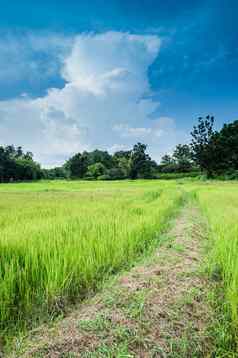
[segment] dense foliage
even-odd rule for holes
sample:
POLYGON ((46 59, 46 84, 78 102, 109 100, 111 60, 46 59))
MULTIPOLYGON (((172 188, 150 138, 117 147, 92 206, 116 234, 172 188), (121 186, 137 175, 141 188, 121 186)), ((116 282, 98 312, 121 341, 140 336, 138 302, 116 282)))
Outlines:
POLYGON ((33 160, 33 153, 29 152, 24 153, 21 147, 16 147, 12 146, 0 146, 0 182, 18 181, 27 180, 34 180, 42 178, 43 174, 42 169, 41 171, 40 165, 33 160))
POLYGON ((214 131, 214 117, 209 115, 205 118, 199 117, 197 125, 193 127, 191 134, 192 138, 190 144, 178 145, 171 156, 167 154, 163 156, 159 168, 162 173, 179 173, 194 172, 197 170, 201 171, 210 178, 215 177, 221 177, 225 179, 238 179, 238 120, 228 124, 224 124, 220 131, 214 131))
POLYGON ((208 116, 204 119, 200 117, 198 125, 194 127, 192 133, 192 140, 191 144, 192 156, 196 164, 210 177, 222 175, 228 175, 236 177, 238 169, 238 120, 228 124, 224 124, 220 131, 214 131, 213 127, 214 123, 214 117, 208 116))
POLYGON ((183 144, 178 144, 175 148, 175 149, 172 155, 165 154, 161 159, 161 162, 159 167, 159 171, 162 173, 184 173, 195 172, 199 169, 196 165, 192 158, 192 152, 190 146, 187 144, 181 145, 183 144))
POLYGON ((157 168, 156 162, 152 161, 146 151, 147 146, 141 143, 137 143, 132 150, 126 151, 119 151, 111 155, 106 151, 95 150, 90 152, 77 153, 67 161, 64 167, 68 171, 68 175, 72 178, 99 179, 107 180, 108 179, 124 179, 129 178, 133 179, 142 178, 151 178, 155 177, 157 168))
POLYGON ((210 143, 212 138, 214 134, 213 128, 214 122, 214 116, 208 116, 204 119, 201 117, 198 118, 198 125, 193 127, 193 131, 191 133, 192 139, 191 144, 192 156, 194 160, 202 169, 206 170, 209 175, 210 173, 210 165, 211 165, 210 161, 212 152, 210 143))

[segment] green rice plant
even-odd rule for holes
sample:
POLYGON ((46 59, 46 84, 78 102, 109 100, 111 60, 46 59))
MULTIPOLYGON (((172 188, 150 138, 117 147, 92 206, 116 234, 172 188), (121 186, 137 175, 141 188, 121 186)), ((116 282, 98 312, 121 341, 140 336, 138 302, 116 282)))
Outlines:
POLYGON ((225 292, 225 299, 228 305, 223 305, 229 309, 234 328, 234 333, 237 334, 238 322, 238 195, 237 184, 223 183, 209 187, 200 189, 198 194, 199 202, 205 213, 209 222, 210 228, 211 243, 210 262, 211 275, 216 279, 221 279, 223 283, 225 292))
POLYGON ((159 235, 165 228, 171 216, 181 204, 183 196, 182 191, 176 188, 175 183, 168 184, 154 181, 118 182, 82 182, 58 181, 54 182, 24 183, 18 184, 5 184, 0 187, 0 317, 1 329, 8 333, 12 330, 32 326, 46 318, 61 312, 67 303, 83 297, 96 288, 108 276, 130 265, 136 257, 142 254, 153 244, 159 241, 159 235))

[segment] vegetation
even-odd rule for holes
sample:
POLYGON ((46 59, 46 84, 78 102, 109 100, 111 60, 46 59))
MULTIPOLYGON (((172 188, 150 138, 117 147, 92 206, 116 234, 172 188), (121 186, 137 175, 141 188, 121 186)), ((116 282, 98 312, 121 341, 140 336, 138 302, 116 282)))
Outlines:
POLYGON ((0 146, 0 182, 5 182, 28 180, 34 180, 42 178, 42 172, 39 164, 33 160, 33 154, 30 152, 24 153, 21 147, 16 148, 11 145, 6 147, 0 146))
POLYGON ((161 158, 161 162, 159 167, 159 171, 162 173, 189 173, 194 172, 199 173, 199 167, 195 165, 195 163, 192 158, 192 152, 190 146, 187 144, 183 144, 185 145, 178 144, 175 148, 174 152, 173 152, 172 156, 166 154, 161 158))
POLYGON ((12 146, 0 147, 1 214, 0 219, 0 280, 0 322, 1 334, 6 337, 17 329, 31 327, 64 311, 67 304, 83 298, 99 287, 108 276, 132 265, 136 258, 161 241, 161 234, 168 224, 171 217, 187 199, 193 197, 199 205, 209 223, 209 274, 216 284, 212 300, 218 302, 216 310, 223 317, 217 324, 216 337, 221 353, 238 350, 238 299, 237 295, 238 285, 238 207, 237 182, 226 182, 206 180, 210 178, 229 179, 236 179, 238 174, 238 120, 223 126, 219 132, 214 130, 214 118, 209 116, 204 119, 200 117, 191 134, 193 139, 190 144, 178 144, 171 155, 164 155, 159 165, 150 158, 146 151, 146 145, 138 142, 130 151, 119 151, 111 155, 107 152, 98 150, 74 154, 62 167, 43 169, 33 159, 33 154, 12 146), (152 178, 169 179, 179 179, 169 181, 143 180, 152 178), (48 181, 39 179, 57 179, 48 181))
POLYGON ((238 195, 237 184, 231 185, 216 186, 199 191, 198 198, 201 206, 205 213, 209 223, 210 231, 210 245, 211 249, 210 256, 210 270, 212 277, 219 281, 222 281, 224 285, 223 297, 221 299, 227 315, 232 318, 233 332, 236 337, 236 343, 238 343, 237 339, 238 317, 238 297, 237 293, 238 289, 238 214, 238 195))
POLYGON ((229 124, 225 124, 220 131, 213 131, 214 117, 208 116, 204 119, 200 116, 198 126, 195 126, 191 134, 193 138, 191 144, 193 158, 196 164, 206 173, 208 177, 214 177, 220 175, 228 174, 232 178, 237 178, 238 164, 238 121, 229 124))
POLYGON ((78 179, 97 180, 144 179, 159 178, 163 177, 163 174, 168 174, 177 173, 179 177, 203 173, 209 178, 234 179, 238 178, 238 121, 229 124, 225 124, 220 131, 214 131, 214 117, 208 115, 205 119, 198 117, 198 125, 194 127, 191 133, 192 138, 190 144, 178 144, 171 155, 165 154, 161 159, 160 165, 153 161, 146 152, 147 146, 141 143, 135 144, 132 150, 124 151, 119 151, 111 155, 106 151, 102 151, 97 149, 91 152, 77 153, 67 160, 63 166, 50 169, 41 169, 39 164, 33 161, 33 154, 29 152, 25 154, 19 146, 16 150, 14 146, 0 147, 0 182, 35 180, 38 179, 78 179))
POLYGON ((156 162, 152 161, 148 154, 146 152, 146 144, 138 143, 129 151, 119 151, 111 155, 106 151, 96 150, 92 152, 83 152, 82 154, 78 153, 68 160, 64 167, 68 170, 68 175, 72 178, 101 179, 102 180, 114 180, 130 178, 135 179, 142 178, 146 179, 155 177, 157 166, 156 162))
MULTIPOLYGON (((1 307, 1 329, 5 336, 17 328, 30 327, 38 324, 43 320, 63 312, 67 304, 85 296, 91 291, 96 289, 108 276, 133 264, 136 258, 161 241, 161 232, 167 227, 170 218, 183 203, 188 194, 197 200, 209 224, 209 270, 211 279, 215 281, 221 289, 218 296, 214 293, 213 302, 223 302, 220 309, 224 314, 224 320, 217 323, 220 337, 219 345, 224 344, 224 352, 234 348, 237 341, 236 333, 238 324, 238 308, 237 291, 238 287, 237 254, 238 247, 237 234, 238 209, 237 183, 180 179, 168 181, 145 180, 129 181, 45 181, 29 183, 1 184, 1 214, 0 223, 1 283, 0 287, 1 307)), ((181 245, 175 250, 183 250, 181 245)))
POLYGON ((213 127, 214 123, 214 117, 208 115, 205 120, 201 117, 199 117, 197 126, 194 126, 193 130, 191 133, 192 138, 191 145, 192 153, 192 157, 197 165, 206 172, 209 177, 212 175, 211 164, 211 157, 213 154, 213 147, 211 143, 212 139, 214 135, 213 127))
POLYGON ((77 191, 67 191, 70 186, 70 182, 59 182, 63 187, 64 191, 48 191, 46 182, 43 192, 39 192, 34 184, 24 184, 8 185, 10 192, 4 192, 6 185, 2 187, 1 200, 1 205, 3 209, 0 220, 1 235, 0 242, 1 267, 0 302, 1 307, 0 318, 2 329, 31 324, 48 314, 53 315, 58 311, 63 309, 66 302, 85 296, 88 292, 96 287, 108 275, 115 272, 133 262, 136 257, 158 240, 158 236, 165 227, 169 219, 178 207, 182 199, 181 191, 168 187, 164 183, 163 188, 158 188, 153 182, 146 184, 142 182, 120 184, 116 183, 93 189, 93 185, 77 182, 77 191), (21 185, 27 185, 33 189, 27 193, 21 192, 21 185))
POLYGON ((211 341, 206 345, 207 328, 213 316, 207 305, 206 294, 210 288, 206 283, 200 269, 202 254, 206 240, 201 240, 201 235, 206 234, 206 223, 201 213, 192 200, 186 200, 185 205, 171 222, 171 227, 160 237, 159 246, 147 255, 136 261, 133 267, 120 273, 104 283, 101 290, 85 300, 62 319, 53 322, 50 329, 46 329, 44 325, 38 329, 33 342, 31 335, 28 339, 18 340, 16 356, 21 357, 24 351, 24 357, 51 357, 55 356, 80 357, 136 357, 140 356, 157 357, 204 357, 213 352, 211 341))

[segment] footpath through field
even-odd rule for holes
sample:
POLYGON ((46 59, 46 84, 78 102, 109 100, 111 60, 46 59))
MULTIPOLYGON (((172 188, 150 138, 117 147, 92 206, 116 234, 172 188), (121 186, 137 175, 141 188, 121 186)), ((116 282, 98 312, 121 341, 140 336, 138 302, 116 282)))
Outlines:
POLYGON ((42 327, 27 340, 21 348, 21 352, 14 353, 13 357, 116 357, 204 357, 209 356, 210 342, 206 332, 212 318, 212 314, 207 303, 208 282, 201 269, 206 243, 206 223, 199 211, 192 203, 186 205, 173 223, 173 227, 167 234, 164 242, 151 257, 147 258, 142 264, 136 266, 127 273, 120 276, 93 298, 81 304, 68 316, 62 320, 54 323, 52 327, 42 327), (22 351, 24 345, 24 354, 22 351))

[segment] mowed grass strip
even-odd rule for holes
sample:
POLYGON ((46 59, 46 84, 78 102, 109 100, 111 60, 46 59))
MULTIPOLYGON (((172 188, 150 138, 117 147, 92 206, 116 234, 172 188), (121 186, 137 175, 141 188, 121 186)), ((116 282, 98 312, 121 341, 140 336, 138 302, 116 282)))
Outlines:
MULTIPOLYGON (((2 331, 8 334, 14 330, 36 325, 39 321, 53 316, 64 309, 65 304, 76 299, 84 297, 109 275, 131 264, 136 257, 141 254, 154 243, 159 240, 158 236, 166 226, 170 218, 180 205, 183 198, 182 191, 176 188, 175 184, 166 184, 162 186, 157 182, 150 181, 148 185, 141 183, 135 185, 125 182, 119 187, 117 183, 111 185, 107 183, 101 186, 94 183, 82 183, 84 190, 69 191, 63 191, 70 183, 59 183, 60 190, 56 192, 51 190, 48 183, 43 191, 41 182, 38 193, 36 183, 33 190, 25 191, 17 190, 15 185, 13 190, 5 185, 1 194, 0 217, 0 322, 2 331)), ((75 183, 74 187, 80 188, 80 184, 75 183)))

